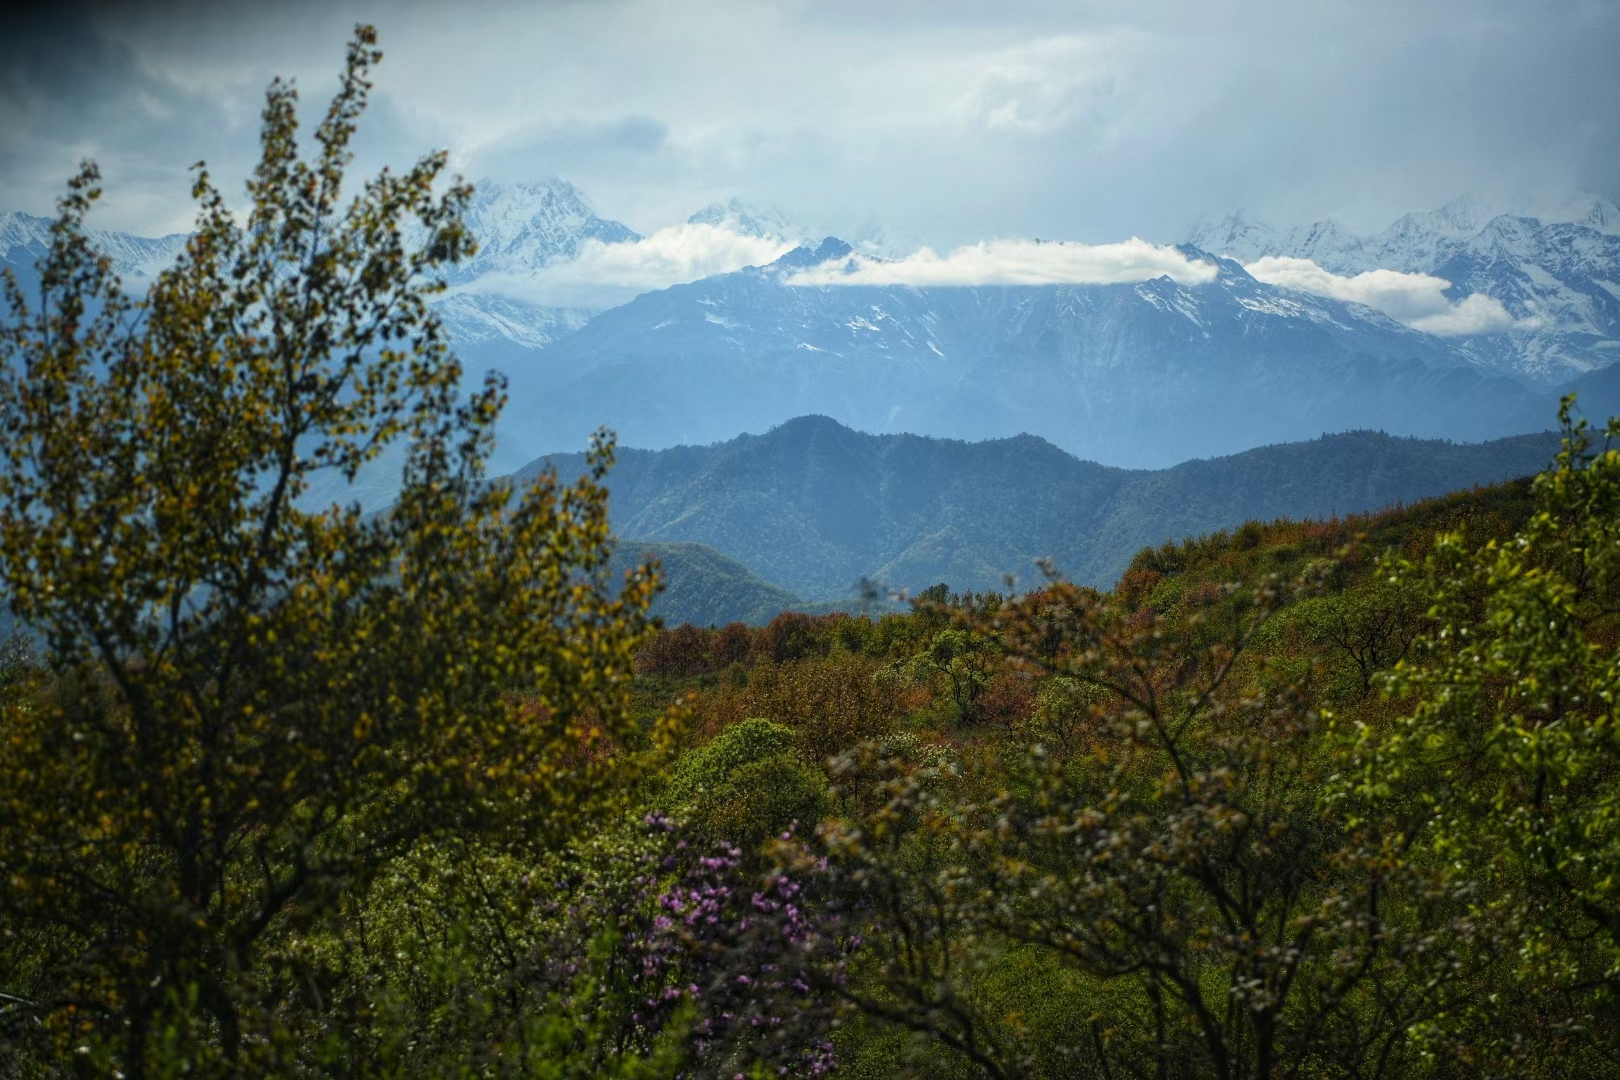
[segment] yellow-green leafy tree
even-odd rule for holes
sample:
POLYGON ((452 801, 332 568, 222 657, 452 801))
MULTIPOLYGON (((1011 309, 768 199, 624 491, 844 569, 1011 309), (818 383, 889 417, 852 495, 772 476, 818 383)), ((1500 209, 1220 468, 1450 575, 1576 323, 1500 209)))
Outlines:
POLYGON ((504 388, 493 378, 469 394, 430 305, 440 269, 474 250, 462 220, 471 188, 440 183, 443 153, 355 186, 344 174, 379 52, 373 30, 361 26, 349 46, 345 74, 306 159, 298 149, 295 88, 277 80, 267 93, 260 160, 247 185, 249 206, 235 214, 200 165, 193 185, 200 212, 183 254, 140 299, 127 297, 83 226, 99 190, 90 164, 69 184, 33 296, 8 281, 9 315, 0 333, 0 582, 16 615, 42 637, 47 664, 29 686, 8 683, 0 726, 0 926, 32 959, 0 974, 3 1038, 34 1031, 47 1055, 73 1052, 85 1067, 139 1077, 181 1060, 194 1074, 270 1067, 292 1035, 284 1004, 301 986, 285 940, 312 932, 351 893, 428 837, 452 833, 516 851, 544 850, 614 789, 649 738, 631 719, 628 680, 654 581, 649 571, 613 586, 603 478, 612 443, 597 442, 591 475, 567 486, 549 474, 518 490, 484 473, 504 388), (313 499, 315 480, 399 466, 398 502, 382 514, 313 499))
POLYGON ((1490 915, 1512 930, 1514 969, 1491 996, 1522 1003, 1539 1037, 1518 1042, 1487 1016, 1467 1031, 1476 1059, 1499 1054, 1517 1075, 1575 1075, 1577 1057, 1610 1062, 1620 986, 1620 662, 1620 418, 1608 421, 1599 447, 1587 422, 1573 420, 1568 398, 1559 412, 1564 444, 1553 465, 1534 480, 1535 513, 1510 539, 1475 545, 1461 532, 1441 533, 1423 561, 1396 559, 1386 569, 1395 580, 1429 599, 1428 625, 1389 677, 1388 687, 1407 713, 1393 724, 1364 726, 1344 783, 1360 812, 1370 816, 1398 806, 1422 810, 1411 842, 1460 879, 1471 878, 1491 901, 1490 915))

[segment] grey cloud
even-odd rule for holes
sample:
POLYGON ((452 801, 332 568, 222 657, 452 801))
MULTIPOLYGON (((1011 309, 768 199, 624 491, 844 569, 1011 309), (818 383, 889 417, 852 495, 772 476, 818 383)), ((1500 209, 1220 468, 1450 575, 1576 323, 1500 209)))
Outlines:
POLYGON ((191 92, 143 68, 133 51, 97 31, 86 8, 69 5, 8 13, 0 29, 0 190, 8 207, 47 212, 81 159, 92 158, 101 164, 107 196, 99 223, 158 231, 179 227, 187 201, 189 165, 202 158, 235 157, 244 137, 251 151, 253 128, 229 112, 217 97, 191 92))
POLYGON ((286 5, 160 5, 79 11, 76 20, 4 34, 58 60, 8 64, 0 149, 0 205, 38 205, 38 191, 81 151, 101 154, 152 217, 191 159, 250 160, 257 95, 272 72, 298 73, 313 100, 335 73, 350 24, 377 21, 386 54, 361 162, 408 160, 434 144, 448 147, 464 172, 517 179, 557 173, 579 184, 604 212, 648 233, 715 198, 739 193, 840 229, 874 219, 943 247, 1011 234, 1104 242, 1132 235, 1175 241, 1200 216, 1241 207, 1282 222, 1340 216, 1356 227, 1379 228, 1400 213, 1469 193, 1492 197, 1620 192, 1620 7, 1605 0, 1399 0, 1252 0, 1135 4, 1049 0, 998 6, 960 0, 783 0, 600 0, 591 4, 303 2, 286 5))
POLYGON ((543 122, 527 126, 473 150, 468 158, 472 173, 514 180, 530 179, 550 174, 579 175, 605 168, 644 167, 649 158, 668 148, 669 125, 647 115, 629 115, 602 121, 543 122))

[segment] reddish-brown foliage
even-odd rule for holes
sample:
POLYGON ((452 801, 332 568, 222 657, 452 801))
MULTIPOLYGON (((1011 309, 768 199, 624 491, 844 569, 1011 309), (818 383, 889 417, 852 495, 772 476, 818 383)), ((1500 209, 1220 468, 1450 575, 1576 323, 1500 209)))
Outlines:
POLYGON ((727 624, 713 635, 712 656, 717 667, 725 667, 735 663, 744 663, 749 656, 753 645, 754 631, 743 622, 733 622, 727 624))
POLYGON ((825 656, 831 648, 831 636, 827 631, 834 622, 849 617, 841 613, 817 616, 793 612, 783 612, 775 617, 769 624, 755 633, 753 651, 756 660, 781 664, 815 655, 825 656))
POLYGON ((687 678, 713 671, 715 666, 709 632, 688 623, 673 629, 663 629, 636 654, 636 666, 638 674, 655 677, 674 678, 687 678))
POLYGON ((722 685, 703 697, 697 709, 705 733, 711 735, 748 717, 762 717, 794 728, 804 753, 816 762, 890 729, 905 713, 899 681, 888 665, 856 654, 838 653, 826 658, 809 658, 782 664, 760 664, 750 671, 745 685, 722 685))
POLYGON ((991 677, 974 702, 971 717, 974 722, 1009 729, 1028 719, 1035 707, 1035 688, 1033 680, 1023 673, 1001 672, 991 677))

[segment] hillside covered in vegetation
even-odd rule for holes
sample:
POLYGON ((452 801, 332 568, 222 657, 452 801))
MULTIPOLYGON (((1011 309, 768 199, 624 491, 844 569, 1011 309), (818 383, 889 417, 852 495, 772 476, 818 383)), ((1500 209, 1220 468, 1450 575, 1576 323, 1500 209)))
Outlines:
POLYGON ((657 562, 664 585, 649 612, 671 624, 692 623, 702 626, 739 622, 762 625, 781 612, 804 608, 803 600, 791 593, 760 579, 740 563, 703 544, 687 542, 657 543, 625 542, 616 548, 611 566, 621 574, 630 572, 643 563, 657 562))
MULTIPOLYGON (((972 443, 907 435, 866 435, 823 417, 801 417, 760 436, 746 435, 714 446, 618 452, 610 510, 616 531, 638 542, 697 542, 722 552, 764 579, 810 601, 850 602, 861 580, 913 594, 941 580, 963 590, 1003 589, 1006 574, 1028 585, 1039 577, 1036 560, 1049 559, 1074 582, 1112 587, 1139 548, 1277 517, 1331 519, 1533 474, 1548 465, 1558 447, 1556 434, 1528 435, 1477 444, 1398 438, 1374 432, 1345 433, 1157 470, 1121 470, 1083 461, 1034 436, 972 443)), ((547 462, 566 478, 584 469, 583 457, 560 454, 517 474, 531 477, 547 462)))

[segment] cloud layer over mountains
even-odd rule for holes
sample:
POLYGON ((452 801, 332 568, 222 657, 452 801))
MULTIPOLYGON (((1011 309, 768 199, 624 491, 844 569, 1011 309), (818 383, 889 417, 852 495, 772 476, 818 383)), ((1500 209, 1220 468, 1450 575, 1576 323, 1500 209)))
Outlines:
MULTIPOLYGON (((590 236, 580 240, 570 256, 538 266, 486 274, 466 288, 552 307, 601 308, 619 305, 639 294, 775 261, 814 233, 793 224, 779 212, 758 212, 736 199, 699 210, 686 222, 613 242, 590 236)), ((856 252, 791 272, 785 283, 801 287, 866 286, 959 287, 1118 284, 1167 278, 1181 285, 1205 284, 1218 276, 1214 263, 1178 248, 1136 238, 1101 244, 1014 238, 987 240, 939 253, 925 246, 892 259, 856 252)), ((1451 299, 1452 282, 1434 275, 1381 268, 1350 275, 1335 274, 1308 258, 1268 255, 1248 263, 1245 268, 1259 282, 1372 307, 1413 328, 1440 336, 1467 336, 1534 327, 1535 317, 1515 319, 1498 300, 1478 292, 1451 299)))
POLYGON ((500 273, 479 279, 476 289, 551 306, 605 307, 616 305, 648 291, 771 262, 795 246, 784 237, 750 235, 722 225, 689 222, 659 229, 644 238, 610 243, 592 237, 581 241, 573 257, 525 273, 500 273))
POLYGON ((1210 263, 1188 257, 1174 247, 1155 245, 1135 237, 1123 242, 1100 244, 1014 239, 984 241, 955 248, 942 257, 927 246, 898 260, 883 260, 857 255, 802 270, 787 279, 790 285, 909 285, 918 287, 1071 284, 1114 284, 1168 277, 1180 284, 1197 284, 1213 280, 1217 271, 1210 263))
MULTIPOLYGON (((1403 272, 1381 268, 1348 276, 1331 273, 1311 259, 1285 256, 1265 256, 1244 267, 1257 281, 1376 308, 1411 327, 1440 336, 1461 336, 1497 332, 1516 326, 1516 321, 1499 300, 1474 292, 1455 302, 1446 295, 1453 282, 1430 274, 1403 272)), ((1531 319, 1517 321, 1522 328, 1530 328, 1531 319)))

